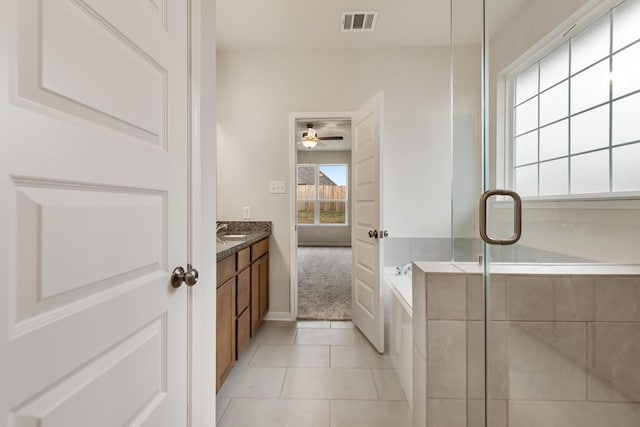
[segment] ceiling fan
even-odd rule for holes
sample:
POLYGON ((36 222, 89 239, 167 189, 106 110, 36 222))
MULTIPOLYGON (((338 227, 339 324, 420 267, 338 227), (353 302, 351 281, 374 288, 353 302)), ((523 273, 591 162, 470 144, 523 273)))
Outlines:
POLYGON ((313 123, 306 123, 307 131, 302 134, 302 141, 299 142, 305 147, 309 149, 313 148, 317 145, 319 141, 338 140, 343 140, 342 136, 319 137, 316 130, 313 126, 313 123))

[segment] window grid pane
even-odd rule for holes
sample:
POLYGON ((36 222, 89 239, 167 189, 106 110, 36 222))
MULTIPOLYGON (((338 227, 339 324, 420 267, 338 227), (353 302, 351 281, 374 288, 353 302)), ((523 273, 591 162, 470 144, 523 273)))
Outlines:
POLYGON ((636 143, 619 147, 613 148, 613 191, 640 191, 640 173, 638 173, 638 166, 640 163, 640 143, 636 143))
POLYGON ((608 149, 570 157, 571 159, 571 170, 570 174, 571 186, 571 194, 604 193, 609 192, 609 151, 608 149))
POLYGON ((640 90, 640 80, 638 77, 640 74, 640 43, 637 43, 613 55, 612 81, 613 85, 613 97, 615 98, 635 91, 640 90))
POLYGON ((540 95, 540 117, 539 121, 541 126, 548 124, 567 117, 568 115, 568 93, 569 83, 565 81, 546 91, 540 95))
POLYGON ((297 206, 297 212, 298 224, 315 224, 315 201, 298 201, 297 206))
POLYGON ((571 154, 575 154, 609 146, 609 104, 579 114, 571 118, 571 154))
POLYGON ((637 24, 640 22, 640 0, 629 0, 616 7, 613 11, 613 49, 615 51, 640 39, 640 25, 637 24))
POLYGON ((516 168, 515 173, 515 187, 517 192, 523 197, 532 196, 538 196, 538 164, 533 165, 525 166, 516 168))
POLYGON ((640 110, 640 27, 637 23, 640 16, 640 0, 627 0, 610 11, 562 45, 540 59, 514 78, 513 137, 513 153, 512 164, 514 188, 523 196, 540 196, 614 192, 619 191, 640 191, 640 173, 635 165, 640 164, 640 121, 637 117, 640 110))
POLYGON ((607 14, 577 35, 571 41, 571 73, 574 74, 582 70, 608 56, 610 52, 610 14, 607 14))
POLYGON ((547 160, 568 155, 568 140, 569 136, 568 125, 568 119, 566 119, 540 129, 540 144, 539 153, 541 161, 547 160))
POLYGON ((566 43, 555 50, 540 61, 540 90, 545 90, 556 84, 569 78, 569 44, 566 43))
POLYGON ((552 195, 558 195, 567 194, 569 190, 568 187, 569 180, 568 167, 568 158, 540 163, 540 179, 539 177, 540 187, 539 191, 541 196, 552 195))
POLYGON ((640 111, 640 93, 623 98, 613 103, 612 128, 612 140, 613 145, 636 141, 640 141, 640 121, 638 116, 640 111))
POLYGON ((344 224, 346 216, 346 203, 343 201, 324 201, 320 203, 320 208, 319 219, 321 224, 344 224))
POLYGON ((515 111, 516 123, 516 135, 521 135, 538 127, 538 96, 516 107, 515 111))
POLYGON ((610 64, 608 59, 602 61, 579 73, 571 78, 571 113, 575 114, 603 103, 609 101, 610 64))
POLYGON ((525 71, 521 73, 517 76, 516 81, 516 104, 519 104, 530 98, 535 95, 538 91, 538 68, 537 64, 525 71))

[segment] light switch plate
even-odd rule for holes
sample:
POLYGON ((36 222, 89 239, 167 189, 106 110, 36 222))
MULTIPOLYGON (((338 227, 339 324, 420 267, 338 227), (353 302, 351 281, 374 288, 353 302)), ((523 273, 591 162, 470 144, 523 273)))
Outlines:
POLYGON ((243 220, 250 220, 251 218, 251 207, 243 207, 243 220))
POLYGON ((274 194, 282 194, 286 193, 285 182, 283 181, 269 181, 269 193, 274 194))

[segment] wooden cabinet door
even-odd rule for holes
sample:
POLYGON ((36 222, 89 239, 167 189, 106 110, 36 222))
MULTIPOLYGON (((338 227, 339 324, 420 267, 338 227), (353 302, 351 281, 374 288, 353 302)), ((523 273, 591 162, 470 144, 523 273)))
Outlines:
POLYGON ((217 289, 217 319, 216 326, 217 330, 216 341, 217 350, 216 371, 216 390, 218 391, 232 368, 235 361, 235 346, 236 342, 235 331, 235 326, 236 322, 235 315, 235 295, 236 291, 235 286, 235 276, 217 289))
POLYGON ((259 289, 260 311, 260 319, 262 320, 266 315, 269 310, 269 259, 268 254, 260 258, 260 270, 259 289))
POLYGON ((256 333, 261 320, 260 313, 260 262, 256 260, 251 266, 251 300, 250 304, 251 314, 251 336, 253 337, 256 333))
POLYGON ((238 317, 237 322, 237 326, 236 330, 237 336, 236 343, 236 357, 239 358, 242 353, 247 346, 249 342, 250 338, 250 309, 245 309, 243 313, 238 317))
POLYGON ((237 275, 237 286, 236 311, 236 315, 240 315, 245 309, 249 307, 251 298, 250 296, 251 292, 250 290, 251 272, 249 268, 248 268, 243 271, 237 275))

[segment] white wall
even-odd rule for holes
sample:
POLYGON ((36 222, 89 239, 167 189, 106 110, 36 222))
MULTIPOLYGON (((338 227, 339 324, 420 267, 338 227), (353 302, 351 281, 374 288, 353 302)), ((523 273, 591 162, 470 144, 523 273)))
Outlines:
POLYGON ((289 192, 294 183, 289 182, 289 112, 355 111, 378 91, 383 91, 385 96, 385 110, 383 162, 384 200, 384 227, 394 236, 421 236, 448 237, 450 233, 449 51, 447 47, 433 48, 306 50, 243 50, 218 52, 218 220, 241 220, 243 206, 251 206, 254 220, 273 220, 273 234, 271 250, 271 310, 275 312, 289 312, 289 234, 290 230, 289 195, 268 194, 268 180, 285 180, 289 192))
MULTIPOLYGON (((347 209, 347 225, 298 225, 298 246, 351 246, 351 210, 347 209)), ((307 150, 297 152, 297 164, 345 164, 350 165, 351 161, 351 151, 319 151, 307 150)), ((351 183, 351 170, 349 166, 348 173, 347 182, 351 183)), ((347 191, 350 192, 350 186, 347 191)))

